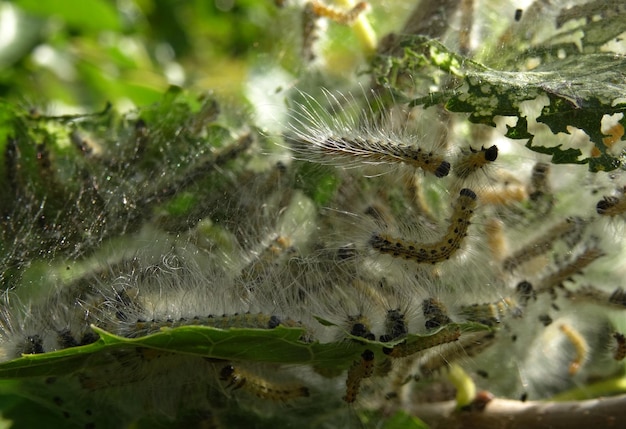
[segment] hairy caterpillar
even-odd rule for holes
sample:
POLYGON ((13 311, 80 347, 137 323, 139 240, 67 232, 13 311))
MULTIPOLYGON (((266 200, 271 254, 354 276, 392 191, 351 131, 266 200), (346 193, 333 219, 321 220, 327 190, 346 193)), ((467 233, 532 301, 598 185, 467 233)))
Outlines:
POLYGON ((537 217, 545 216, 553 210, 555 203, 555 195, 554 197, 550 181, 550 173, 551 169, 549 164, 542 162, 537 162, 533 167, 529 183, 527 189, 528 197, 535 209, 537 217))
POLYGON ((343 398, 345 402, 350 403, 354 402, 358 394, 361 382, 364 379, 372 376, 374 369, 374 353, 370 350, 366 350, 362 353, 360 361, 355 361, 348 371, 346 382, 346 393, 343 398))
POLYGON ((615 347, 613 355, 613 359, 617 361, 625 360, 623 359, 626 358, 626 337, 622 333, 618 332, 614 332, 612 336, 615 341, 615 347))
POLYGON ((607 216, 611 217, 623 214, 626 210, 626 196, 622 195, 621 197, 606 196, 596 204, 596 212, 602 216, 607 216))
POLYGON ((598 247, 590 247, 585 250, 573 260, 565 264, 552 273, 542 278, 536 285, 536 292, 539 293, 545 292, 561 285, 574 275, 582 272, 582 270, 599 258, 604 256, 604 252, 598 247))
POLYGON ((467 152, 463 152, 453 165, 452 170, 456 176, 462 179, 466 179, 487 164, 496 160, 498 155, 498 147, 494 145, 488 148, 483 147, 479 150, 475 150, 472 148, 467 152))
POLYGON ((370 324, 368 320, 363 315, 359 314, 354 316, 348 316, 347 325, 349 334, 358 337, 364 338, 370 340, 374 340, 375 336, 370 330, 370 324))
POLYGON ((387 342, 405 336, 408 332, 408 328, 405 316, 399 309, 392 309, 387 311, 385 318, 385 330, 386 334, 380 336, 380 342, 387 342))
POLYGON ((550 165, 543 162, 537 162, 533 167, 530 180, 528 192, 529 197, 533 202, 551 193, 549 181, 550 165))
POLYGON ((472 191, 468 189, 462 189, 454 207, 450 224, 446 233, 439 242, 423 244, 407 241, 393 237, 389 237, 383 234, 375 233, 370 240, 370 245, 379 252, 401 258, 414 261, 418 263, 428 263, 435 264, 449 259, 460 247, 469 227, 472 214, 476 204, 476 194, 472 191))
POLYGON ((573 302, 579 301, 584 302, 586 301, 604 306, 622 310, 626 308, 626 294, 623 288, 619 287, 610 292, 600 289, 592 285, 585 285, 574 290, 566 289, 566 297, 573 302))
POLYGON ((504 260, 503 264, 503 268, 508 271, 513 271, 522 264, 551 250, 556 240, 562 239, 572 245, 579 239, 581 231, 585 225, 584 219, 578 218, 569 218, 564 221, 552 226, 547 232, 515 252, 504 260))
POLYGON ((319 17, 315 12, 315 8, 313 2, 307 2, 304 6, 301 13, 302 27, 302 47, 301 47, 303 59, 308 62, 314 61, 315 57, 314 47, 316 41, 319 37, 318 32, 318 21, 319 17))
MULTIPOLYGON (((450 163, 435 151, 420 147, 415 142, 417 138, 402 133, 384 132, 371 121, 375 120, 367 117, 342 119, 336 107, 332 107, 333 116, 326 117, 322 112, 323 106, 309 95, 303 93, 304 101, 293 114, 293 119, 296 125, 292 127, 294 135, 291 139, 292 148, 297 155, 302 155, 304 160, 332 165, 344 165, 350 167, 369 165, 403 164, 426 171, 439 178, 447 176, 450 171, 450 163), (358 121, 362 121, 360 126, 358 121)), ((338 106, 352 102, 347 96, 335 96, 326 90, 325 95, 330 102, 338 106)))
POLYGON ((426 317, 425 327, 428 329, 438 328, 452 322, 451 318, 447 315, 447 311, 444 305, 439 300, 432 298, 428 298, 423 301, 422 305, 422 309, 425 319, 426 317))

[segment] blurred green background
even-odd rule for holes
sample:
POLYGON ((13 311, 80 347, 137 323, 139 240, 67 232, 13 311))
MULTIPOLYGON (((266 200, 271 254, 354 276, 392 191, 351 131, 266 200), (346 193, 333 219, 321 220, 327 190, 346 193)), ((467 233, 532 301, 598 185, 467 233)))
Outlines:
POLYGON ((262 52, 271 52, 273 36, 271 24, 280 10, 270 1, 243 0, 185 1, 122 0, 118 1, 96 0, 20 0, 0 2, 0 96, 7 101, 36 106, 46 105, 66 111, 71 106, 99 107, 109 101, 121 109, 149 104, 158 100, 170 84, 201 90, 217 88, 227 94, 236 94, 246 73, 248 61, 262 52))
MULTIPOLYGON (((158 100, 170 85, 177 85, 198 93, 210 90, 222 96, 240 98, 252 72, 277 67, 296 77, 310 71, 310 64, 303 63, 301 57, 301 32, 302 1, 249 0, 17 0, 0 2, 0 99, 28 107, 46 108, 48 114, 73 113, 79 106, 88 110, 100 108, 108 101, 121 111, 153 103, 158 100)), ((324 42, 333 46, 325 49, 326 73, 332 75, 352 74, 362 63, 363 55, 356 37, 348 26, 332 24, 324 32, 324 42)), ((368 16, 379 36, 397 27, 404 19, 414 2, 373 2, 368 16)))

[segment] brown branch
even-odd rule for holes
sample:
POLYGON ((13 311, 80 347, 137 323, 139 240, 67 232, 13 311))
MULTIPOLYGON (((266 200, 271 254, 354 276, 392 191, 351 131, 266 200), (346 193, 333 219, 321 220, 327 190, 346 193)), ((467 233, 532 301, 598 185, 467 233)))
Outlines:
POLYGON ((616 428, 623 427, 626 421, 626 395, 579 401, 557 402, 549 402, 531 401, 527 402, 499 399, 492 399, 483 410, 457 411, 455 401, 432 404, 417 404, 409 411, 424 421, 430 429, 444 428, 449 429, 539 429, 616 428))

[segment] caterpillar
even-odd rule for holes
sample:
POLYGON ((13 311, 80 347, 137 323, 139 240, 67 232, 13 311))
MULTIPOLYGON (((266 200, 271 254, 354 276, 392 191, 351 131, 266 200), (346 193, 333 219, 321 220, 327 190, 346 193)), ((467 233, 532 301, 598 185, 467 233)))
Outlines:
MULTIPOLYGON (((306 1, 301 12, 302 28, 302 56, 305 62, 311 62, 315 59, 316 55, 314 51, 315 44, 319 37, 320 25, 318 21, 322 18, 326 18, 333 22, 347 26, 351 26, 356 23, 359 19, 369 8, 369 4, 363 1, 359 2, 349 9, 344 11, 334 7, 327 5, 323 2, 318 0, 306 1)), ((360 24, 366 28, 360 31, 372 38, 372 30, 364 24, 360 24)))
POLYGON ((391 348, 383 348, 383 352, 388 356, 392 358, 404 358, 436 346, 456 341, 461 337, 461 331, 457 328, 444 327, 439 331, 428 336, 418 338, 409 342, 405 341, 391 348))
POLYGON ((372 376, 374 369, 374 362, 375 354, 370 350, 365 350, 361 355, 361 359, 354 362, 352 366, 349 368, 346 380, 346 393, 342 400, 348 403, 352 403, 356 400, 362 380, 372 376))
POLYGON ((544 217, 550 213, 551 213, 555 205, 555 197, 550 182, 550 164, 543 162, 537 162, 533 167, 527 191, 529 200, 535 211, 534 217, 539 218, 544 217))
POLYGON ((558 325, 560 330, 572 344, 575 350, 575 356, 569 365, 568 371, 571 376, 576 375, 580 370, 584 362, 587 358, 589 354, 589 346, 585 338, 581 335, 579 331, 567 324, 558 325))
POLYGON ((301 50, 303 59, 307 62, 312 62, 316 56, 314 50, 315 43, 319 37, 318 30, 319 32, 319 23, 318 25, 319 15, 315 13, 315 7, 313 2, 307 2, 304 6, 301 14, 302 26, 302 41, 301 50))
POLYGON ((543 162, 537 162, 533 167, 529 185, 528 194, 531 201, 536 201, 545 196, 551 193, 549 181, 550 165, 543 162))
POLYGON ((596 210, 599 215, 603 216, 612 217, 617 216, 623 214, 626 210, 626 196, 622 195, 621 197, 606 196, 596 204, 596 210))
POLYGON ((536 293, 542 293, 550 290, 560 285, 574 275, 582 272, 582 270, 599 258, 604 256, 604 252, 598 247, 590 247, 585 250, 573 260, 560 267, 555 271, 544 277, 536 284, 536 293))
POLYGON ((472 214, 476 204, 476 195, 471 189, 462 189, 454 207, 450 224, 446 233, 439 242, 427 244, 422 244, 406 241, 379 233, 372 234, 369 243, 372 247, 381 253, 414 261, 418 263, 426 263, 435 264, 449 259, 460 247, 469 227, 472 214))
POLYGON ((619 287, 612 292, 608 292, 591 285, 586 285, 574 290, 566 288, 565 296, 571 301, 576 302, 580 301, 583 302, 587 301, 607 307, 611 307, 617 309, 626 309, 626 294, 623 288, 619 287))
MULTIPOLYGON (((367 117, 361 118, 362 125, 357 125, 358 118, 341 119, 341 114, 333 108, 332 116, 326 117, 318 112, 324 108, 308 94, 301 94, 304 98, 303 104, 297 105, 292 116, 295 123, 292 127, 293 134, 290 138, 291 148, 296 155, 300 155, 307 161, 330 165, 343 165, 349 167, 388 164, 396 165, 401 164, 421 169, 439 178, 449 175, 451 164, 436 151, 416 146, 414 136, 397 133, 384 132, 367 117)), ((329 102, 339 105, 350 102, 347 96, 338 97, 326 91, 325 95, 329 102)))
POLYGON ((324 17, 343 25, 350 25, 364 12, 369 8, 369 4, 365 1, 361 1, 356 4, 350 9, 346 11, 342 11, 334 7, 325 4, 319 0, 315 0, 310 2, 312 13, 319 17, 324 17))
POLYGON ((469 357, 476 356, 487 348, 495 344, 496 340, 496 334, 492 332, 483 332, 479 333, 473 333, 462 335, 458 340, 458 344, 454 343, 442 348, 437 352, 427 358, 419 365, 420 373, 425 376, 429 376, 459 359, 465 356, 469 357))
POLYGON ((453 322, 447 314, 447 311, 445 307, 442 302, 434 298, 426 298, 422 303, 422 309, 424 316, 426 319, 425 325, 426 329, 432 329, 441 327, 453 322))
MULTIPOLYGON (((400 163, 420 168, 440 178, 447 176, 450 170, 450 164, 432 152, 424 150, 418 147, 413 147, 406 145, 399 145, 392 142, 371 138, 334 136, 330 135, 323 141, 307 142, 316 146, 321 152, 329 155, 329 162, 334 163, 339 159, 343 157, 352 162, 369 163, 373 164, 384 163, 394 164, 400 163)), ((306 152, 312 150, 304 144, 293 146, 296 152, 306 152)))
POLYGON ((493 326, 501 323, 503 316, 510 314, 513 317, 518 318, 522 316, 522 310, 518 304, 511 298, 504 298, 494 303, 474 304, 467 306, 461 306, 459 309, 459 314, 468 320, 484 324, 488 326, 493 326))
POLYGON ((508 253, 508 243, 504 231, 504 224, 499 218, 489 218, 485 224, 484 229, 486 235, 487 243, 490 253, 494 260, 501 262, 502 258, 508 253))
POLYGON ((534 258, 549 252, 553 247, 557 239, 565 240, 569 245, 573 245, 580 237, 580 234, 585 225, 585 221, 578 217, 573 217, 554 225, 543 234, 534 240, 528 243, 508 257, 503 262, 503 268, 507 271, 513 271, 526 262, 534 258))
POLYGON ((220 371, 220 380, 228 382, 226 387, 234 390, 241 389, 259 398, 268 400, 284 402, 300 398, 308 397, 310 393, 308 388, 304 386, 291 386, 276 384, 258 376, 242 370, 232 365, 225 365, 220 371))
POLYGON ((386 333, 380 336, 379 341, 384 342, 388 342, 407 335, 408 333, 408 328, 405 315, 398 309, 391 309, 387 311, 385 318, 385 331, 386 333))
POLYGON ((546 164, 545 162, 538 162, 533 166, 533 170, 530 176, 530 182, 528 188, 528 195, 533 202, 546 194, 550 193, 550 185, 549 181, 550 169, 550 164, 546 164))
POLYGON ((462 179, 466 179, 480 169, 497 159, 498 153, 498 147, 494 145, 488 148, 482 147, 478 151, 472 148, 468 151, 463 151, 453 165, 452 170, 456 176, 462 179))
POLYGON ((615 341, 615 348, 613 354, 613 359, 617 361, 623 361, 626 356, 626 337, 622 333, 618 332, 614 332, 612 336, 615 341))
POLYGON ((360 314, 359 315, 349 316, 347 321, 348 327, 348 332, 352 335, 358 337, 364 338, 370 340, 375 340, 375 336, 370 330, 370 324, 367 318, 360 314))

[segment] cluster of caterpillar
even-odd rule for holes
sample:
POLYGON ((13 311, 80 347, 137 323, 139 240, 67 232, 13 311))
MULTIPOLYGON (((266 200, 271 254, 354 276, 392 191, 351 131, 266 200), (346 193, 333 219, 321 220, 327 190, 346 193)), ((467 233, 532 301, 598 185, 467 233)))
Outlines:
MULTIPOLYGON (((126 425, 141 417, 152 418, 158 411, 176 424, 197 411, 214 422, 226 422, 238 410, 258 418, 259 401, 277 405, 268 407, 271 418, 301 418, 321 403, 331 416, 335 410, 354 410, 380 400, 403 404, 421 385, 404 388, 414 380, 433 385, 447 382, 436 376, 452 368, 457 379, 460 367, 499 396, 518 397, 540 398, 564 389, 591 373, 595 346, 589 331, 567 323, 568 310, 580 305, 620 312, 626 307, 623 290, 616 286, 581 286, 581 278, 609 255, 612 242, 602 235, 602 216, 593 203, 575 209, 567 200, 568 191, 552 189, 545 161, 526 168, 528 182, 519 181, 522 198, 506 207, 480 197, 501 190, 501 180, 482 171, 502 162, 498 145, 455 149, 413 131, 403 105, 385 106, 381 98, 323 92, 319 98, 297 91, 287 128, 278 146, 270 149, 288 155, 278 164, 265 158, 270 143, 251 132, 161 183, 141 183, 136 188, 149 194, 142 207, 146 210, 174 197, 178 191, 211 182, 204 177, 235 163, 231 177, 215 186, 184 220, 155 216, 126 237, 140 245, 98 256, 100 263, 64 279, 52 268, 51 294, 40 302, 17 297, 18 290, 8 292, 0 316, 0 349, 4 361, 78 347, 103 345, 102 331, 132 340, 132 345, 87 356, 79 368, 54 378, 32 378, 26 388, 34 393, 42 383, 40 397, 75 421, 91 423, 105 414, 119 417, 113 424, 126 425), (199 343, 165 350, 141 341, 176 337, 182 332, 199 337, 199 343), (547 356, 551 378, 537 371, 531 353, 549 348, 556 343, 554 355, 547 356), (81 397, 73 410, 69 400, 59 400, 62 391, 81 397), (104 404, 95 418, 77 412, 84 406, 94 415, 93 404, 104 404), (261 166, 251 167, 240 159, 254 158, 261 166), (542 205, 542 219, 528 212, 542 205), (136 404, 124 402, 135 393, 139 399, 136 404), (194 396, 186 405, 175 398, 194 396), (476 174, 494 183, 480 184, 476 174), (275 351, 261 341, 274 341, 275 351), (552 390, 543 387, 554 380, 552 390), (555 341, 554 325, 560 334, 555 341)), ((615 333, 614 362, 623 359, 624 337, 615 333)), ((9 167, 17 160, 13 143, 5 152, 9 167)), ((84 156, 95 152, 82 140, 75 147, 84 156)), ((10 180, 20 175, 19 168, 7 168, 10 180)), ((133 154, 151 149, 144 140, 133 154)), ((143 121, 141 135, 149 135, 150 124, 143 121)), ((581 185, 576 180, 565 189, 581 185)))

